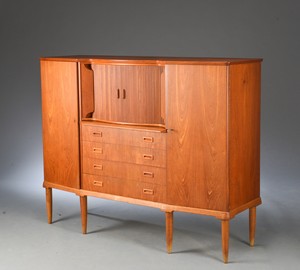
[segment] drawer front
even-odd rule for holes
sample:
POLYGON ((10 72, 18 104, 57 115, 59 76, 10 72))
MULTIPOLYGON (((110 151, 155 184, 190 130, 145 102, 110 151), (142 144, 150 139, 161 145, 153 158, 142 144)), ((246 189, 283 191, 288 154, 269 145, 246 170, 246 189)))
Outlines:
POLYGON ((83 174, 82 189, 103 193, 139 199, 147 200, 157 202, 165 202, 166 194, 166 190, 165 186, 146 183, 115 178, 85 174, 83 174))
POLYGON ((144 148, 130 146, 126 145, 112 144, 91 142, 84 141, 82 144, 83 155, 83 159, 87 158, 91 158, 105 160, 138 164, 145 165, 160 167, 165 168, 166 166, 166 151, 158 149, 144 148))
POLYGON ((146 166, 127 163, 123 163, 97 159, 88 158, 84 158, 82 167, 83 169, 83 173, 90 174, 98 175, 116 178, 132 180, 143 182, 160 184, 161 185, 165 185, 166 181, 166 171, 164 168, 160 168, 151 166, 146 166))
POLYGON ((94 125, 82 124, 82 128, 81 132, 83 141, 97 142, 118 144, 134 146, 146 148, 166 149, 166 135, 165 133, 140 130, 133 130, 122 128, 116 128, 108 127, 100 125, 94 125))

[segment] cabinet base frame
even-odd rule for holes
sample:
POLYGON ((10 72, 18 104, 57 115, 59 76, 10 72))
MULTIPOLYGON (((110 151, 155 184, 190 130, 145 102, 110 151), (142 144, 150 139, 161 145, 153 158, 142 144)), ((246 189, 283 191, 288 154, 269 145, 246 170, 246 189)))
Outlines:
POLYGON ((70 188, 56 184, 51 183, 44 181, 43 186, 46 191, 46 203, 48 222, 50 225, 52 222, 52 188, 74 193, 80 197, 80 202, 82 226, 82 233, 87 234, 87 196, 97 197, 99 198, 129 203, 149 207, 158 208, 165 213, 166 221, 166 245, 168 254, 172 252, 173 232, 173 212, 183 212, 211 216, 221 220, 222 244, 223 259, 224 263, 228 263, 229 243, 229 226, 230 220, 236 215, 244 211, 249 209, 249 245, 253 248, 255 240, 256 214, 256 207, 261 204, 261 198, 258 198, 228 212, 187 207, 177 206, 131 198, 108 194, 70 188))

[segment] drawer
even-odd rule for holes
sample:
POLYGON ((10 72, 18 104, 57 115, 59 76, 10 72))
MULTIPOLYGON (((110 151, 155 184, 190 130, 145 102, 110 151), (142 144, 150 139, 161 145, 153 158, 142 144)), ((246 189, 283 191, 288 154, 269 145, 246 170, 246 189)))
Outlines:
POLYGON ((82 143, 83 159, 87 158, 91 158, 105 160, 138 164, 144 165, 155 166, 165 168, 166 166, 166 151, 158 149, 144 148, 137 147, 125 145, 114 144, 100 143, 83 141, 82 143))
POLYGON ((81 136, 83 141, 98 142, 107 143, 120 144, 140 147, 147 148, 166 149, 166 133, 152 131, 138 130, 133 130, 125 128, 119 127, 108 127, 104 125, 96 125, 82 124, 81 136))
POLYGON ((105 160, 94 159, 90 158, 83 158, 83 163, 82 167, 83 169, 83 173, 90 174, 106 176, 110 177, 123 179, 140 181, 141 182, 154 183, 162 185, 165 185, 166 181, 166 171, 164 168, 160 168, 151 166, 146 166, 127 163, 114 162, 105 160))
POLYGON ((133 198, 146 200, 158 202, 165 202, 166 194, 166 190, 165 186, 154 184, 140 182, 108 177, 85 174, 83 174, 82 181, 82 189, 103 193, 133 198))

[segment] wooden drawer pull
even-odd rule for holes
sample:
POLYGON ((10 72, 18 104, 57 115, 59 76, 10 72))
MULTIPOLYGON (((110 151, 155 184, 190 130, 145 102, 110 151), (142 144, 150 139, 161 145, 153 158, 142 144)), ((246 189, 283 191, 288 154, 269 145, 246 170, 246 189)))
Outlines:
POLYGON ((101 181, 95 181, 97 180, 93 181, 93 183, 94 185, 102 187, 103 186, 103 182, 101 181))
POLYGON ((101 148, 93 148, 93 152, 95 153, 102 154, 103 153, 103 149, 101 148))
POLYGON ((94 163, 93 168, 99 170, 103 170, 103 166, 101 165, 95 164, 94 163))
POLYGON ((154 191, 151 189, 143 189, 143 193, 147 195, 154 195, 154 191))
POLYGON ((146 177, 154 178, 152 177, 154 177, 154 173, 152 172, 143 172, 143 176, 146 177))
POLYGON ((152 142, 150 143, 154 142, 154 138, 152 137, 143 137, 143 141, 146 142, 152 142))
POLYGON ((96 137, 102 137, 102 132, 93 132, 92 135, 96 137))
POLYGON ((154 156, 153 155, 145 154, 143 155, 144 159, 151 160, 155 159, 154 158, 154 156))

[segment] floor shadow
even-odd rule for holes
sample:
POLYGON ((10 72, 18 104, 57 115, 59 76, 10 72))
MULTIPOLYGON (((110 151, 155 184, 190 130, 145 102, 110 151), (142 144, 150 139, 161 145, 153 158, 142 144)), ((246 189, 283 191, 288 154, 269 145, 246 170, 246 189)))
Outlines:
POLYGON ((62 216, 64 217, 60 216, 58 216, 60 217, 52 220, 52 224, 54 224, 60 222, 69 220, 77 218, 76 219, 80 216, 77 214, 71 214, 73 215, 62 216))

